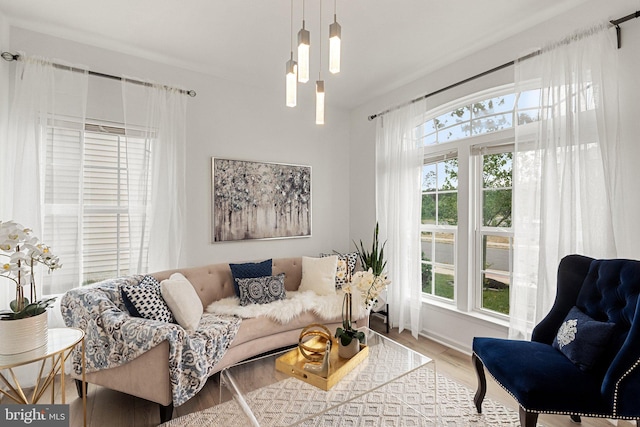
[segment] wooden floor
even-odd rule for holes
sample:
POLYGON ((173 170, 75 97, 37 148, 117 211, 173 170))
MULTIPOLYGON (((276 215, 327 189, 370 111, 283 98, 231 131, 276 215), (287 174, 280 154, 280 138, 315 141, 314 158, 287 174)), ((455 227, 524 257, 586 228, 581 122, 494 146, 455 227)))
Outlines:
MULTIPOLYGON (((87 425, 91 427, 150 427, 159 425, 159 414, 158 405, 141 399, 90 384, 87 401, 87 425)), ((469 356, 422 337, 416 341, 407 330, 400 335, 396 329, 392 329, 388 336, 393 339, 435 360, 438 373, 445 375, 475 390, 476 378, 469 356)), ((174 409, 174 418, 183 415, 213 406, 220 402, 220 393, 218 375, 210 378, 204 388, 193 398, 183 405, 174 409)), ((66 403, 70 405, 71 427, 81 427, 83 418, 82 401, 78 398, 73 380, 66 378, 65 389, 66 403)), ((487 398, 503 403, 507 407, 517 410, 514 400, 505 391, 488 377, 488 387, 487 398)), ((567 416, 540 415, 538 422, 546 427, 577 427, 567 416)), ((606 420, 583 418, 582 427, 610 427, 615 424, 606 420)), ((372 318, 371 325, 373 329, 384 333, 384 326, 380 320, 372 318)), ((58 379, 55 391, 55 403, 61 403, 62 390, 58 379)), ((616 424, 620 427, 635 427, 635 423, 620 421, 616 424)), ((5 404, 9 403, 5 397, 0 403, 5 404)), ((49 399, 43 398, 43 403, 48 403, 49 399)), ((222 401, 227 400, 229 396, 223 396, 222 401)))

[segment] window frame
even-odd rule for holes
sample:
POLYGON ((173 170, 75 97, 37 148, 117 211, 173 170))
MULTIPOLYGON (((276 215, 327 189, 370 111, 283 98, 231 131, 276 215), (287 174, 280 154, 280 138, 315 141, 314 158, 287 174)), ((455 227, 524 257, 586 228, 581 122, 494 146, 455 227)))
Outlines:
MULTIPOLYGON (((492 310, 483 307, 483 279, 482 275, 485 270, 483 266, 483 237, 486 235, 501 236, 510 238, 512 243, 509 255, 509 276, 511 283, 513 279, 513 227, 492 227, 483 225, 483 198, 484 194, 483 177, 483 156, 489 154, 497 154, 509 152, 515 153, 515 129, 511 128, 487 135, 498 136, 493 142, 485 141, 480 144, 474 144, 471 148, 473 178, 472 183, 473 189, 472 193, 474 209, 472 214, 474 240, 472 286, 473 309, 486 315, 508 321, 509 315, 492 310)), ((513 176, 511 189, 513 189, 513 176)))
MULTIPOLYGON (((441 233, 453 234, 454 241, 453 246, 453 259, 452 263, 454 280, 453 281, 453 298, 449 299, 435 294, 435 269, 438 265, 447 266, 449 264, 440 263, 432 259, 428 262, 432 267, 432 294, 422 292, 422 294, 441 302, 450 305, 455 305, 457 301, 457 266, 458 248, 458 237, 459 211, 457 225, 443 224, 437 224, 438 214, 436 213, 436 224, 424 224, 421 219, 420 230, 420 236, 424 233, 431 233, 433 237, 432 246, 432 253, 435 253, 436 234, 441 233)), ((423 158, 423 166, 440 163, 453 158, 458 158, 457 150, 451 150, 449 146, 449 149, 430 156, 425 155, 423 158)), ((439 191, 436 186, 435 194, 451 194, 452 190, 439 191)), ((459 200, 459 181, 455 193, 459 200)), ((420 266, 425 262, 420 258, 420 266)), ((436 210, 440 206, 436 202, 436 210)), ((425 193, 421 190, 421 197, 425 193)), ((421 246, 422 244, 422 236, 421 238, 421 246)))
MULTIPOLYGON (((454 153, 458 160, 458 222, 455 239, 454 260, 454 300, 452 301, 422 292, 424 302, 441 305, 466 313, 477 313, 500 322, 508 321, 510 316, 482 307, 482 282, 481 278, 482 256, 482 156, 477 154, 484 150, 488 152, 514 147, 515 135, 515 121, 517 117, 518 94, 513 83, 479 92, 453 101, 424 113, 420 124, 466 105, 515 93, 515 99, 512 111, 512 127, 491 132, 472 135, 462 138, 435 144, 423 146, 423 165, 436 162, 438 158, 446 158, 454 153)), ((510 253, 509 268, 511 276, 513 270, 512 253, 510 253)), ((420 231, 438 232, 425 229, 421 220, 420 231)), ((507 232, 496 230, 502 233, 513 233, 512 228, 507 232)))

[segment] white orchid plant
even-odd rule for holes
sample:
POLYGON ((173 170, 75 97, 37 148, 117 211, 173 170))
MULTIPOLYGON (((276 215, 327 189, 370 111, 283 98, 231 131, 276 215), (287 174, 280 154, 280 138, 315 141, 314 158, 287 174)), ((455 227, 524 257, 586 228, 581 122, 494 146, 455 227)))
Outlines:
POLYGON ((0 311, 0 320, 12 320, 35 316, 45 312, 47 308, 51 306, 55 298, 47 298, 38 302, 35 281, 35 267, 39 264, 46 266, 50 272, 61 267, 58 257, 53 254, 50 247, 42 243, 32 234, 32 230, 12 221, 0 222, 0 276, 12 281, 16 288, 16 299, 10 303, 10 310, 0 311), (25 297, 24 289, 27 284, 30 288, 30 298, 25 297))
MULTIPOLYGON (((352 296, 355 292, 359 292, 359 300, 363 302, 366 310, 371 311, 378 303, 378 297, 386 288, 391 282, 384 271, 386 264, 384 257, 384 249, 386 241, 380 245, 378 236, 379 234, 379 226, 377 222, 374 231, 371 251, 366 251, 361 240, 358 249, 358 254, 362 265, 365 270, 355 272, 350 278, 347 273, 347 282, 342 288, 345 293, 343 305, 343 327, 336 330, 335 337, 341 340, 342 345, 348 345, 355 338, 364 343, 364 333, 352 328, 351 312, 352 296)), ((339 274, 341 268, 339 264, 338 269, 339 274)))
POLYGON ((367 269, 369 270, 355 272, 352 277, 351 281, 352 282, 342 287, 348 293, 359 292, 364 305, 367 310, 371 310, 377 305, 379 294, 391 283, 384 272, 378 275, 374 275, 372 268, 367 269))

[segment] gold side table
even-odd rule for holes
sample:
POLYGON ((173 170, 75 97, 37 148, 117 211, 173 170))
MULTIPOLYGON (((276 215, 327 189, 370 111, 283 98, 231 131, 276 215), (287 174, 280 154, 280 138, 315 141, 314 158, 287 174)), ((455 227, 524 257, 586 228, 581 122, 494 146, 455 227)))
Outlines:
MULTIPOLYGON (((1 394, 20 404, 37 404, 47 387, 51 386, 51 404, 55 404, 55 378, 57 374, 61 373, 61 386, 62 404, 65 404, 65 373, 64 364, 76 346, 81 344, 82 353, 81 362, 83 384, 85 384, 85 367, 86 369, 84 331, 76 328, 50 328, 48 332, 48 344, 32 351, 10 355, 0 355, 0 379, 7 386, 8 390, 0 389, 1 394), (40 369, 30 399, 26 396, 13 370, 15 368, 33 363, 41 361, 40 369), (51 363, 46 372, 47 362, 51 363)), ((83 426, 87 426, 86 392, 82 394, 83 416, 83 426)))

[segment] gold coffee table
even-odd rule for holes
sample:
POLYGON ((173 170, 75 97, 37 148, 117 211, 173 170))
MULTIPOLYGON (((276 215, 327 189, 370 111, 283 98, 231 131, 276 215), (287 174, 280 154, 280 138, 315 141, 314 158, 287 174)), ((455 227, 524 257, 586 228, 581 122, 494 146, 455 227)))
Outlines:
MULTIPOLYGON (((48 330, 48 345, 27 352, 9 355, 0 355, 0 379, 7 386, 7 390, 0 388, 0 393, 18 403, 23 404, 37 404, 47 388, 51 385, 51 404, 55 403, 55 377, 59 372, 61 376, 61 386, 62 404, 65 404, 65 372, 64 365, 72 351, 80 343, 82 347, 82 375, 83 385, 85 381, 85 352, 84 331, 76 328, 53 328, 48 330), (18 367, 41 361, 41 364, 34 388, 30 397, 25 394, 13 370, 18 367)), ((83 393, 82 399, 83 411, 83 425, 86 427, 86 393, 83 393)))

